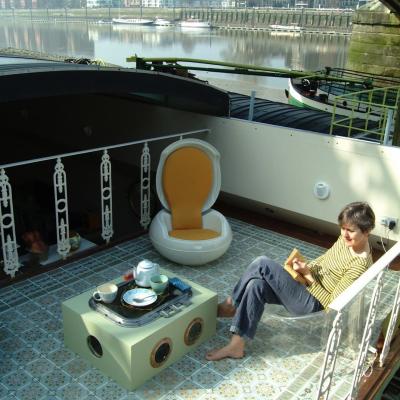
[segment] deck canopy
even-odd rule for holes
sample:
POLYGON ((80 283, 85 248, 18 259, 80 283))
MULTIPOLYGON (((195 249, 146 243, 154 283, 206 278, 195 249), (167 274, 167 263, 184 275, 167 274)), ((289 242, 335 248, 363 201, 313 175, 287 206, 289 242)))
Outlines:
POLYGON ((2 89, 0 93, 0 103, 47 97, 89 94, 98 94, 139 98, 157 104, 188 111, 217 116, 225 116, 229 114, 229 97, 226 92, 197 80, 156 72, 122 68, 103 67, 95 65, 84 65, 72 63, 31 60, 17 57, 6 57, 0 59, 0 85, 2 89))
POLYGON ((400 15, 400 1, 398 0, 380 0, 381 2, 382 3, 393 12, 398 15, 400 15))

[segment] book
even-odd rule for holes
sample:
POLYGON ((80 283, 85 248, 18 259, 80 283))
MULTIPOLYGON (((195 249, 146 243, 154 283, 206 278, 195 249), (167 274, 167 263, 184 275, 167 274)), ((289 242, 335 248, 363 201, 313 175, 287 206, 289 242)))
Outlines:
POLYGON ((299 273, 293 269, 293 265, 292 264, 294 259, 296 258, 300 261, 305 262, 306 260, 304 256, 302 255, 298 249, 294 248, 286 260, 283 267, 292 277, 292 278, 301 283, 305 285, 307 284, 307 282, 305 278, 299 273))

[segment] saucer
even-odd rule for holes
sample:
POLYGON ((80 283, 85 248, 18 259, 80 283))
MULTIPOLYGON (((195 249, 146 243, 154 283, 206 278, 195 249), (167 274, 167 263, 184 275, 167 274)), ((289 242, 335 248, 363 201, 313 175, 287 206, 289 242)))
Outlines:
POLYGON ((124 293, 122 298, 124 302, 128 304, 133 306, 140 307, 147 306, 154 303, 157 299, 157 294, 153 290, 141 288, 137 288, 129 290, 124 293), (140 301, 141 298, 147 298, 143 301, 140 301))

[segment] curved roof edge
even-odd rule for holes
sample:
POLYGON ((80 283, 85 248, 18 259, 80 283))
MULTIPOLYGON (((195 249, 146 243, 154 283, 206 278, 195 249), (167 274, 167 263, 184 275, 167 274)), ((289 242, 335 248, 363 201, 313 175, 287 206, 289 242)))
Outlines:
POLYGON ((142 97, 158 104, 189 111, 218 116, 229 116, 229 96, 227 92, 205 83, 191 79, 162 73, 125 68, 115 68, 57 62, 32 62, 15 59, 15 63, 0 63, 0 102, 6 102, 45 97, 84 94, 98 94, 142 97))

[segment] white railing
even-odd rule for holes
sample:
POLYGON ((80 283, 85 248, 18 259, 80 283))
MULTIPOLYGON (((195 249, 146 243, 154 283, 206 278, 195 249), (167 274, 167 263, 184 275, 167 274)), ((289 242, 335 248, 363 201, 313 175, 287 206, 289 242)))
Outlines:
POLYGON ((20 267, 18 252, 18 246, 16 238, 14 210, 12 195, 12 188, 5 170, 15 167, 52 160, 56 160, 53 178, 55 208, 56 214, 57 251, 61 258, 65 259, 70 252, 68 200, 67 189, 67 175, 62 160, 69 157, 98 152, 102 152, 100 167, 100 176, 102 215, 102 238, 108 243, 113 235, 113 225, 111 164, 109 150, 143 144, 141 160, 141 216, 140 223, 145 230, 150 222, 150 182, 151 160, 148 143, 174 138, 183 138, 184 136, 205 133, 209 133, 210 129, 202 129, 141 140, 127 142, 119 144, 34 159, 0 165, 0 225, 1 243, 3 251, 4 272, 13 278, 20 267))
MULTIPOLYGON (((382 290, 383 284, 383 275, 390 262, 400 254, 400 242, 398 242, 390 249, 378 260, 359 278, 348 288, 342 293, 329 305, 329 309, 336 312, 336 314, 326 347, 324 363, 322 369, 320 380, 319 388, 316 399, 328 399, 333 376, 339 346, 342 327, 342 314, 345 309, 372 281, 376 280, 360 346, 358 357, 348 398, 352 400, 357 398, 358 391, 362 376, 365 371, 365 363, 370 343, 372 331, 375 321, 377 308, 382 290)), ((400 306, 400 279, 399 279, 395 297, 393 303, 390 321, 382 352, 379 361, 381 366, 383 366, 389 350, 392 337, 400 306)))

